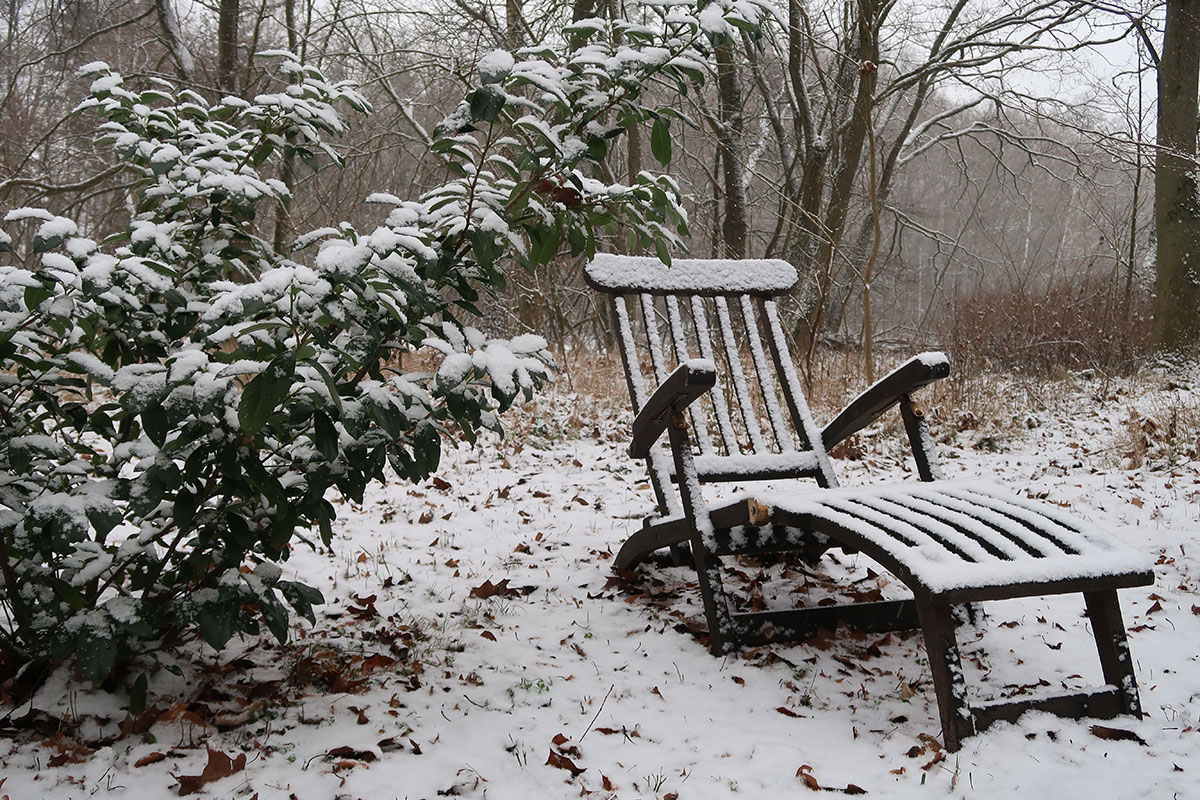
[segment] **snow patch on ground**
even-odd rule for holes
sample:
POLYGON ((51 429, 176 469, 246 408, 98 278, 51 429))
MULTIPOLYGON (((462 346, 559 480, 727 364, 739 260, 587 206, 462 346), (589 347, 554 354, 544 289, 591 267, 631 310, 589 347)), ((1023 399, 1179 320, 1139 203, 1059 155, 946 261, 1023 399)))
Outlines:
MULTIPOLYGON (((327 798, 543 797, 706 798, 808 796, 810 781, 842 792, 852 785, 886 798, 1049 796, 1075 798, 1191 796, 1199 772, 1200 548, 1200 466, 1195 459, 1120 470, 1123 405, 1098 406, 1084 390, 1003 452, 942 446, 948 478, 988 478, 1105 528, 1155 562, 1156 585, 1120 593, 1147 716, 1099 722, 1030 714, 966 740, 959 754, 941 753, 936 707, 919 635, 849 634, 714 659, 694 633, 704 626, 695 584, 685 568, 649 565, 636 576, 613 576, 611 556, 654 504, 642 467, 625 456, 631 412, 558 390, 506 419, 507 440, 448 450, 437 477, 421 485, 374 486, 361 507, 343 503, 332 552, 296 549, 282 577, 315 583, 327 597, 314 630, 300 623, 288 648, 251 640, 218 655, 198 645, 151 670, 149 701, 162 712, 147 730, 120 736, 124 697, 90 689, 64 670, 52 676, 34 700, 11 715, 73 720, 76 742, 47 727, 0 738, 1 790, 13 798, 158 797, 176 794, 177 776, 200 776, 213 750, 246 759, 243 768, 203 787, 208 796, 327 798), (1090 728, 1098 723, 1142 739, 1099 738, 1090 728)), ((1080 599, 1064 596, 991 603, 982 621, 959 636, 970 686, 1006 696, 1100 682, 1080 599)), ((823 575, 796 563, 729 562, 732 594, 769 607, 831 595, 901 597, 904 587, 859 558, 839 554, 825 559, 823 575)), ((862 458, 833 462, 844 484, 913 478, 911 464, 869 439, 862 458)))

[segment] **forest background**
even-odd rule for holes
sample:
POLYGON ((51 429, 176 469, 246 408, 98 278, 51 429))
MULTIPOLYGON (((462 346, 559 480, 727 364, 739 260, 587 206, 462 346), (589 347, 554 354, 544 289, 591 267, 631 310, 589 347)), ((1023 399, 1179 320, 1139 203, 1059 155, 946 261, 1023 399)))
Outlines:
MULTIPOLYGON (((1154 70, 1162 7, 1034 0, 828 3, 780 3, 762 28, 714 47, 715 77, 683 95, 654 98, 665 113, 636 127, 601 163, 605 180, 631 183, 638 172, 668 160, 690 218, 689 250, 694 256, 782 257, 796 264, 806 278, 784 310, 807 361, 821 342, 864 349, 869 374, 878 348, 917 341, 946 348, 963 370, 983 362, 1041 372, 1080 369, 1125 372, 1146 355, 1153 307, 1154 70)), ((257 233, 282 248, 297 235, 343 219, 358 224, 374 211, 360 200, 375 190, 413 198, 444 180, 444 162, 430 150, 433 129, 472 86, 480 58, 494 50, 560 42, 568 22, 593 17, 649 18, 654 12, 631 3, 580 0, 566 4, 461 0, 403 3, 223 0, 219 3, 11 0, 5 5, 0 95, 0 205, 43 206, 85 221, 93 238, 124 227, 131 213, 121 171, 93 141, 92 120, 70 113, 87 88, 75 72, 83 63, 104 60, 133 84, 152 76, 168 77, 211 98, 264 92, 271 74, 256 52, 287 48, 334 80, 354 79, 377 112, 357 119, 338 145, 346 155, 345 169, 313 172, 288 159, 276 168, 293 196, 257 218, 257 233)), ((536 330, 562 354, 591 349, 610 330, 605 311, 582 285, 578 259, 561 258, 533 272, 512 267, 503 290, 484 308, 488 327, 499 336, 536 330)), ((637 250, 637 244, 611 232, 602 249, 637 250)))

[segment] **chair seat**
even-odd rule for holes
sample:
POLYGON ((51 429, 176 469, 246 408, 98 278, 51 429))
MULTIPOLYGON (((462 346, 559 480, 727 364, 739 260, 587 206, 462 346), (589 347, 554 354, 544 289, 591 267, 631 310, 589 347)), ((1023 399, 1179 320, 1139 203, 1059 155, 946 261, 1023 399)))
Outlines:
POLYGON ((931 483, 825 489, 800 492, 763 492, 740 496, 736 503, 754 502, 770 507, 772 523, 826 535, 839 544, 862 550, 910 585, 955 603, 1028 595, 1035 586, 1042 593, 1145 585, 1153 582, 1152 563, 1144 555, 1088 523, 1017 497, 1003 487, 977 481, 943 481, 931 483))

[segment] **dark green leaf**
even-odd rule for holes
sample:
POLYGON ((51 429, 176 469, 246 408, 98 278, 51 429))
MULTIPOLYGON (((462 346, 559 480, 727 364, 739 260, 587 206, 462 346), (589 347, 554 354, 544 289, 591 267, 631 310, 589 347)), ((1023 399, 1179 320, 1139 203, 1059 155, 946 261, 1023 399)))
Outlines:
POLYGON ((130 690, 130 706, 129 710, 131 714, 138 715, 144 712, 147 706, 146 702, 148 685, 147 675, 143 672, 138 675, 133 684, 130 690))
POLYGON ((75 654, 78 665, 88 679, 95 685, 103 683, 108 677, 115 663, 118 651, 116 641, 110 636, 101 636, 87 628, 79 634, 76 640, 75 654))
POLYGON ((197 507, 197 498, 193 493, 185 489, 180 489, 176 495, 173 511, 173 518, 176 525, 180 530, 186 530, 191 526, 197 507))
POLYGON ((672 158, 672 143, 668 124, 663 118, 656 118, 653 124, 651 134, 651 148, 653 156, 664 166, 668 166, 672 158))
POLYGON ((33 249, 35 253, 44 253, 54 249, 60 246, 64 240, 63 235, 56 235, 48 237, 43 237, 39 235, 35 235, 33 242, 33 249))
POLYGON ((286 642, 288 637, 288 626, 289 618, 286 610, 274 597, 272 592, 272 596, 263 596, 259 603, 261 613, 268 630, 274 635, 278 642, 282 644, 286 642))
POLYGON ((47 583, 58 598, 69 605, 72 609, 77 610, 83 609, 85 604, 85 600, 81 592, 76 588, 60 578, 50 576, 45 579, 47 583))
POLYGON ((476 121, 494 122, 499 116, 506 103, 506 97, 503 91, 492 84, 480 86, 468 96, 471 118, 476 121))
POLYGON ((155 445, 161 448, 165 444, 170 428, 168 419, 165 409, 160 405, 154 404, 143 410, 140 415, 143 430, 155 445))
POLYGON ((295 529, 297 518, 295 507, 289 503, 277 504, 270 527, 270 545, 274 550, 279 551, 283 549, 291 539, 295 529))
POLYGON ((654 242, 657 256, 665 265, 670 266, 671 264, 671 257, 669 248, 666 242, 660 238, 656 238, 654 242))
POLYGON ((202 636, 206 642, 216 650, 221 650, 233 635, 237 608, 234 604, 226 602, 216 605, 209 605, 204 607, 197 616, 197 623, 202 636))
POLYGON ((338 455, 339 447, 339 438, 335 425, 325 412, 319 410, 314 413, 314 437, 317 448, 328 461, 334 461, 338 455))
POLYGON ((122 515, 118 508, 110 504, 105 504, 104 506, 94 507, 89 506, 86 512, 86 516, 95 530, 97 539, 102 539, 122 520, 122 515))
POLYGON ((312 587, 298 582, 288 581, 281 581, 276 585, 291 606, 311 624, 315 624, 315 616, 311 606, 324 604, 324 599, 320 591, 312 587))
POLYGON ((35 310, 45 301, 49 299, 53 296, 53 292, 46 288, 39 286, 31 286, 26 288, 24 295, 25 307, 31 311, 35 310))
POLYGON ((255 434, 262 428, 278 407, 289 395, 295 368, 295 353, 288 353, 273 360, 265 370, 248 383, 244 389, 238 409, 238 418, 242 428, 247 434, 255 434))

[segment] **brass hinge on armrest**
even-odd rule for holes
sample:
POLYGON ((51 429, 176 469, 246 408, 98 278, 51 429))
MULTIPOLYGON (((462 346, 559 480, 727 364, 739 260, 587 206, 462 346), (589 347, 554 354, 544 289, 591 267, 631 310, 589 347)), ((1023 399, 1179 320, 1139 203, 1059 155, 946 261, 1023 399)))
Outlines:
POLYGON ((771 519, 772 509, 769 505, 764 504, 753 498, 747 499, 747 507, 749 518, 749 524, 757 527, 769 524, 771 519))
POLYGON ((922 419, 926 416, 923 407, 914 400, 911 395, 904 395, 902 398, 902 402, 906 405, 913 416, 918 419, 922 419))

